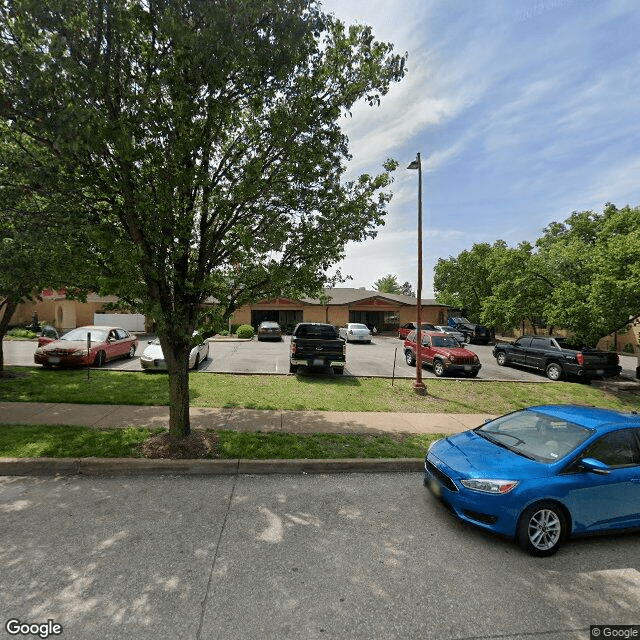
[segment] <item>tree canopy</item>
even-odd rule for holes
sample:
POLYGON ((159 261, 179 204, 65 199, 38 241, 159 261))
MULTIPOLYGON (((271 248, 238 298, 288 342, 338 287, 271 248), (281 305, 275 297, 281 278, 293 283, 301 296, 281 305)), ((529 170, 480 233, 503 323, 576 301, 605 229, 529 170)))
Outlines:
POLYGON ((105 267, 104 288, 134 302, 155 319, 169 371, 171 405, 170 430, 176 437, 189 434, 187 358, 201 303, 211 295, 228 311, 249 301, 268 296, 309 294, 324 285, 328 268, 342 259, 346 243, 374 236, 384 216, 394 162, 388 160, 378 175, 363 175, 349 183, 342 180, 349 157, 348 142, 338 122, 361 99, 374 106, 405 73, 405 58, 374 38, 369 26, 348 26, 322 13, 316 0, 187 0, 178 3, 171 0, 9 0, 0 7, 0 117, 46 152, 53 170, 46 185, 51 192, 64 193, 69 209, 89 223, 95 256, 105 267))
POLYGON ((608 203, 601 214, 591 211, 574 212, 563 222, 551 222, 534 245, 524 242, 512 249, 500 240, 492 245, 480 244, 454 258, 438 260, 434 279, 437 299, 441 302, 472 310, 487 324, 511 328, 526 320, 567 329, 586 343, 593 344, 600 338, 624 327, 640 313, 640 207, 633 208, 626 206, 620 209, 608 203))
POLYGON ((62 197, 53 197, 42 188, 43 177, 51 169, 46 164, 46 157, 30 139, 0 122, 0 372, 4 369, 2 342, 16 308, 20 303, 36 298, 44 288, 57 288, 67 285, 73 274, 76 295, 82 296, 87 286, 87 280, 91 275, 91 253, 81 224, 76 224, 62 197))
POLYGON ((410 282, 406 281, 401 285, 399 283, 396 275, 390 274, 380 278, 374 282, 373 286, 375 290, 380 292, 405 295, 415 297, 415 293, 410 282))

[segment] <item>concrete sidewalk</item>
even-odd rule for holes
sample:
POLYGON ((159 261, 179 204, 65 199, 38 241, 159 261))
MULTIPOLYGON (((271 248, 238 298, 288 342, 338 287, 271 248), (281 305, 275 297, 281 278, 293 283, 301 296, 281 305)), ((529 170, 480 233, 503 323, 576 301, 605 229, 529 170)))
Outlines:
MULTIPOLYGON (((0 475, 47 475, 64 474, 105 475, 146 475, 151 474, 194 475, 256 473, 325 473, 350 472, 418 471, 423 467, 420 459, 280 460, 155 460, 136 458, 76 458, 62 459, 42 458, 16 459, 0 458, 0 475)), ((227 408, 202 408, 192 407, 190 413, 192 429, 201 429, 275 432, 304 434, 318 432, 348 434, 426 434, 433 433, 452 434, 477 426, 492 416, 485 414, 448 414, 292 411, 277 410, 267 411, 227 408)), ((167 427, 169 422, 169 407, 163 406, 98 405, 4 402, 0 404, 0 424, 80 425, 95 428, 122 428, 130 426, 167 427)))
MULTIPOLYGON (((456 433, 479 425, 492 416, 488 414, 465 414, 307 411, 285 410, 257 410, 230 408, 210 408, 192 407, 190 411, 191 427, 197 429, 207 429, 296 433, 302 434, 319 432, 380 434, 385 433, 456 433)), ((78 425, 96 428, 121 428, 131 426, 158 427, 169 427, 169 406, 99 405, 43 403, 0 402, 0 423, 67 425, 78 425)))

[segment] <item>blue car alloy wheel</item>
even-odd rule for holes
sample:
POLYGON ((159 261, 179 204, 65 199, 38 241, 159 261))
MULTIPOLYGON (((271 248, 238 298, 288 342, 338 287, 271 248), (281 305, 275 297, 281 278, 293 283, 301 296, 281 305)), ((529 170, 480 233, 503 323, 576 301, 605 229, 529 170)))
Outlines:
POLYGON ((459 519, 492 532, 514 538, 526 552, 536 556, 552 556, 571 535, 621 531, 640 528, 640 415, 598 408, 566 405, 535 406, 505 415, 476 428, 433 442, 429 449, 424 462, 424 483, 459 519))

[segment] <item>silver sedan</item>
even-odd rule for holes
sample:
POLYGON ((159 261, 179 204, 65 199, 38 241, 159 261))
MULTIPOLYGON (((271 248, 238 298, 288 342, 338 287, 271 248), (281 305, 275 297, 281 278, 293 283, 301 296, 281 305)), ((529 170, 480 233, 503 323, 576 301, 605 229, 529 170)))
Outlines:
MULTIPOLYGON (((157 338, 150 342, 143 352, 140 358, 141 365, 144 370, 155 371, 167 371, 167 364, 163 354, 159 339, 157 338)), ((189 369, 197 369, 202 361, 208 357, 209 351, 209 343, 204 341, 191 349, 189 360, 189 369)))
POLYGON ((435 326, 436 330, 447 334, 453 337, 461 343, 465 343, 465 337, 463 333, 450 326, 435 326))
POLYGON ((371 332, 366 325, 358 323, 348 323, 346 326, 339 329, 339 336, 347 342, 362 342, 370 344, 372 340, 372 336, 371 332))

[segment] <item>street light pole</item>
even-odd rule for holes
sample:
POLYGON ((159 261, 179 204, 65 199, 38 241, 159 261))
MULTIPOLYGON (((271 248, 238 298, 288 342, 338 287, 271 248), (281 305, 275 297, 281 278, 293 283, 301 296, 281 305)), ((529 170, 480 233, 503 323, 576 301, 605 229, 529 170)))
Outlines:
POLYGON ((417 288, 417 321, 416 344, 416 379, 413 386, 417 394, 426 394, 426 387, 422 380, 422 356, 421 352, 422 340, 421 332, 422 304, 422 173, 420 152, 416 159, 406 168, 418 170, 418 265, 417 288))

